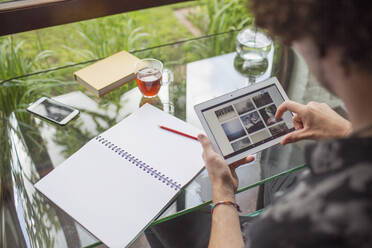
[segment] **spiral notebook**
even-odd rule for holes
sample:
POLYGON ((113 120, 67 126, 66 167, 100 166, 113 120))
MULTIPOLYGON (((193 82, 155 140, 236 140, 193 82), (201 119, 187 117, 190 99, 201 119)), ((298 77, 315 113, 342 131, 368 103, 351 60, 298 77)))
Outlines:
POLYGON ((204 167, 201 155, 202 151, 199 142, 177 134, 161 129, 158 125, 164 125, 195 136, 202 131, 150 105, 147 104, 111 128, 91 140, 72 156, 35 184, 37 189, 109 247, 128 247, 161 212, 165 210, 178 194, 204 167))

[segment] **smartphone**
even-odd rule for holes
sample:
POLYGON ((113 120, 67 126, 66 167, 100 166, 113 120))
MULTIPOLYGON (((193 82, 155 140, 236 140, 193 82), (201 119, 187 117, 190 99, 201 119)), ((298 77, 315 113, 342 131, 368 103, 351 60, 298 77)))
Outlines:
POLYGON ((65 125, 76 116, 79 114, 79 110, 75 109, 71 107, 46 97, 42 97, 35 102, 31 104, 27 107, 27 110, 32 113, 44 118, 60 125, 65 125))

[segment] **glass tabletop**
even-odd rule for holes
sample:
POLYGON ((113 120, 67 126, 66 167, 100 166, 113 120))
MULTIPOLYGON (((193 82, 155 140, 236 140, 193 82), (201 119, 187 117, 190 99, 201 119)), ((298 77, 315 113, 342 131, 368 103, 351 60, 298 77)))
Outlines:
MULTIPOLYGON (((32 185, 54 169, 91 139, 137 110, 142 104, 149 103, 171 114, 196 126, 201 127, 193 109, 195 104, 276 75, 291 99, 305 103, 312 94, 336 107, 340 105, 338 101, 325 93, 317 86, 303 61, 290 49, 274 44, 263 66, 252 68, 244 68, 244 62, 235 52, 236 31, 224 33, 197 38, 131 52, 139 58, 153 57, 161 60, 174 74, 174 82, 168 86, 162 86, 158 98, 144 99, 133 81, 100 98, 94 96, 73 80, 73 72, 92 63, 92 61, 63 67, 38 73, 4 83, 0 85, 7 96, 5 104, 9 105, 9 117, 6 123, 0 124, 2 148, 5 155, 2 164, 2 194, 1 199, 2 215, 5 220, 5 236, 13 237, 20 247, 92 247, 100 245, 99 241, 60 209, 38 192, 32 185), (48 96, 80 110, 80 115, 65 126, 59 126, 34 116, 26 111, 27 104, 15 105, 11 96, 19 91, 31 91, 26 102, 30 103, 42 96, 48 96)), ((242 215, 246 215, 270 203, 273 190, 290 174, 295 174, 304 168, 303 143, 284 146, 278 145, 257 154, 254 162, 243 166, 237 170, 240 181, 237 199, 243 210, 242 215)), ((189 184, 169 207, 152 225, 167 221, 206 206, 211 199, 211 186, 205 170, 189 184)), ((101 200, 98 194, 97 201, 101 200)))

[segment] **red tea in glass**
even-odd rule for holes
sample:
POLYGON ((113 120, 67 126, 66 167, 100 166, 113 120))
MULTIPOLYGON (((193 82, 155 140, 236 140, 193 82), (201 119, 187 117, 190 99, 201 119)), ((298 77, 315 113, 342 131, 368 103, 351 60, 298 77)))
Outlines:
POLYGON ((162 84, 163 85, 169 85, 173 80, 173 73, 167 69, 163 69, 163 65, 161 61, 154 59, 150 58, 142 59, 142 60, 135 64, 136 81, 139 89, 142 93, 145 98, 151 98, 157 96, 162 84))
POLYGON ((153 97, 157 95, 161 87, 162 75, 161 71, 156 68, 152 68, 146 67, 146 68, 139 70, 137 73, 136 81, 139 89, 145 97, 153 97))

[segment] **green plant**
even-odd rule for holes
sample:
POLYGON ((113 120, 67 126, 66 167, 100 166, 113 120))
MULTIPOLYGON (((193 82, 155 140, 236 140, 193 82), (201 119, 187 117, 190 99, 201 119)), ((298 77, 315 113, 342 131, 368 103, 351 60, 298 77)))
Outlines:
POLYGON ((225 31, 236 30, 240 29, 247 25, 251 24, 253 19, 251 15, 248 12, 245 5, 246 2, 241 0, 233 0, 229 1, 223 0, 207 0, 207 12, 210 20, 208 24, 208 33, 217 33, 225 31))
MULTIPOLYGON (((148 37, 149 33, 143 31, 143 27, 135 27, 133 19, 126 17, 128 16, 123 14, 114 18, 102 18, 93 20, 89 22, 82 22, 75 24, 78 35, 88 44, 87 49, 83 50, 81 53, 85 59, 94 59, 106 57, 116 52, 123 50, 133 50, 136 46, 145 45, 146 41, 142 38, 148 37)), ((68 46, 64 46, 68 49, 75 51, 80 49, 72 49, 68 46)))
MULTIPOLYGON (((201 0, 201 8, 198 10, 191 13, 188 18, 206 34, 213 34, 236 30, 239 30, 246 26, 252 25, 254 19, 247 9, 245 0, 201 0)), ((212 40, 212 42, 205 43, 201 41, 193 45, 197 52, 203 57, 209 57, 233 51, 235 48, 235 41, 236 33, 231 33, 212 40)))
POLYGON ((200 0, 200 8, 195 8, 193 12, 192 10, 187 17, 191 22, 206 34, 220 33, 225 31, 238 30, 244 27, 252 24, 253 18, 247 9, 245 0, 200 0))
POLYGON ((0 80, 4 80, 15 77, 24 75, 30 73, 34 69, 39 68, 43 62, 45 62, 54 52, 51 50, 42 50, 33 57, 26 56, 25 50, 23 48, 25 42, 23 40, 19 41, 14 41, 14 39, 11 35, 6 38, 1 40, 0 47, 0 80))

